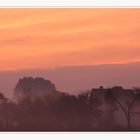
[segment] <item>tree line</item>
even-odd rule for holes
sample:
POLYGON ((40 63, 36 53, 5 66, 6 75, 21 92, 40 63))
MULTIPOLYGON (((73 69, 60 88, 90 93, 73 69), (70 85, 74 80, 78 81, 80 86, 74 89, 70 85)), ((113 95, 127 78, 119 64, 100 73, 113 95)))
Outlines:
POLYGON ((72 95, 68 93, 61 92, 56 89, 55 85, 51 83, 51 81, 40 78, 25 77, 19 80, 14 90, 15 101, 11 101, 3 95, 5 94, 0 93, 0 131, 133 131, 140 130, 140 121, 139 117, 140 113, 140 88, 128 89, 124 89, 118 86, 109 88, 104 88, 102 87, 98 88, 94 88, 90 90, 82 92, 76 95, 72 95))

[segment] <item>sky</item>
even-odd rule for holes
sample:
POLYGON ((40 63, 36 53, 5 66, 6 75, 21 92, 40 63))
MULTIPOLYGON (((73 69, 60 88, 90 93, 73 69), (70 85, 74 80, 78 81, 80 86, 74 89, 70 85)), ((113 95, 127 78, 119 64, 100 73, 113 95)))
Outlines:
POLYGON ((2 9, 1 7, 0 12, 0 71, 16 70, 23 69, 43 69, 45 68, 50 69, 65 66, 95 65, 104 64, 121 64, 140 61, 140 9, 118 8, 101 9, 95 8, 84 9, 80 8, 59 9, 54 9, 50 8, 46 9, 32 8, 14 9, 2 9))

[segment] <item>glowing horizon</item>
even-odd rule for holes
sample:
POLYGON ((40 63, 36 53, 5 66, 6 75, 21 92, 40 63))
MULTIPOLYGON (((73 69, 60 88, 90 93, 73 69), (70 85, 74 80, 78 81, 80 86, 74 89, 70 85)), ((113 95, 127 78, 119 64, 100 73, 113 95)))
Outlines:
POLYGON ((1 53, 0 62, 0 71, 5 70, 13 70, 33 68, 54 68, 62 66, 68 66, 75 65, 73 66, 86 65, 111 64, 119 64, 140 61, 140 41, 139 43, 140 30, 139 26, 140 22, 140 9, 119 9, 81 9, 77 9, 0 9, 0 20, 1 18, 0 27, 0 55, 1 53))

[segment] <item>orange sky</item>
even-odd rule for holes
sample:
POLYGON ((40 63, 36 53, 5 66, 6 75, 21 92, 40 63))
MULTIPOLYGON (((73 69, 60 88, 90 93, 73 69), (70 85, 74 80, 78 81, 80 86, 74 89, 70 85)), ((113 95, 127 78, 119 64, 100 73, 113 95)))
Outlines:
POLYGON ((140 61, 140 9, 91 9, 47 9, 2 9, 1 7, 0 12, 0 70, 13 70, 31 68, 53 68, 61 66, 78 65, 86 65, 118 63, 126 63, 136 61, 140 61))

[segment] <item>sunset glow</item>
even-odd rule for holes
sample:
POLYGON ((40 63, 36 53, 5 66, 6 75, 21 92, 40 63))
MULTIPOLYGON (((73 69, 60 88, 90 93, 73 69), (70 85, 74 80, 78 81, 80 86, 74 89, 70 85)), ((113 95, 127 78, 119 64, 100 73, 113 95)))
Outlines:
POLYGON ((140 9, 74 9, 28 9, 0 9, 0 71, 7 70, 12 70, 34 68, 54 68, 62 66, 81 65, 95 65, 102 64, 123 63, 127 63, 131 62, 140 61, 140 9))

